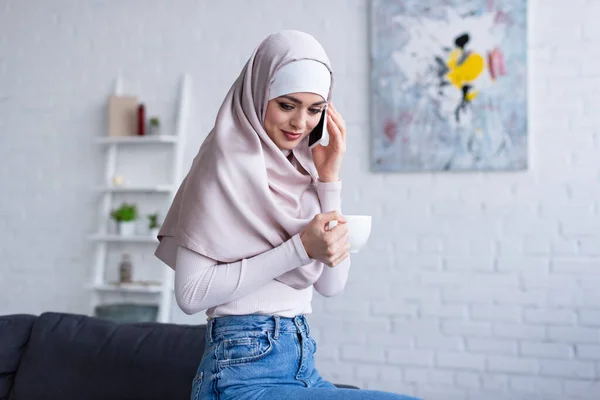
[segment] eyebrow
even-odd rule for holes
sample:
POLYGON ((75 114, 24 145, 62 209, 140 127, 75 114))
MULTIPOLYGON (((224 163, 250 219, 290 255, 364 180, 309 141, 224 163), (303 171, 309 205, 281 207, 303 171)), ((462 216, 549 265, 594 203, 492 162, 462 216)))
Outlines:
MULTIPOLYGON (((302 101, 292 96, 286 95, 282 95, 284 96, 279 96, 285 98, 297 104, 301 105, 302 103, 302 101)), ((323 101, 317 102, 312 104, 312 106, 322 105, 327 103, 327 101, 325 100, 323 101)))

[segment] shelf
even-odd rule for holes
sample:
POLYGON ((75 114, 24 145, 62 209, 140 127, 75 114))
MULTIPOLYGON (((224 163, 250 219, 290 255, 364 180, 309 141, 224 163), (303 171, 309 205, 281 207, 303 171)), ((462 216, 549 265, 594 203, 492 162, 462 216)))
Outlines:
POLYGON ((109 292, 126 293, 140 293, 157 294, 162 292, 162 286, 158 284, 144 284, 140 283, 122 284, 117 284, 103 283, 105 284, 93 285, 93 289, 99 291, 109 292))
POLYGON ((139 235, 133 236, 122 236, 115 234, 95 234, 89 236, 89 239, 94 241, 109 242, 135 243, 159 243, 158 239, 152 236, 139 235))
POLYGON ((158 185, 154 186, 100 186, 96 189, 101 192, 126 193, 170 193, 175 189, 171 186, 165 185, 158 185))
MULTIPOLYGON (((99 198, 98 227, 85 235, 84 239, 89 241, 95 249, 92 280, 82 285, 91 299, 91 310, 114 297, 130 300, 135 303, 150 303, 158 305, 157 321, 164 323, 170 322, 172 308, 174 287, 173 271, 164 264, 159 276, 152 274, 146 275, 153 280, 141 280, 126 284, 120 284, 115 276, 107 277, 108 261, 113 265, 118 252, 142 253, 147 256, 151 245, 154 249, 159 243, 158 239, 146 229, 136 229, 131 236, 123 236, 115 229, 110 229, 115 225, 108 217, 116 206, 115 202, 121 197, 139 197, 139 201, 158 209, 158 203, 165 201, 164 208, 169 207, 184 175, 183 171, 184 145, 188 129, 190 93, 191 87, 188 73, 182 75, 177 102, 177 110, 173 128, 164 125, 159 133, 142 136, 133 135, 116 137, 110 136, 106 133, 87 139, 88 145, 102 153, 104 161, 104 172, 102 180, 92 180, 87 189, 99 198), (130 181, 123 179, 119 170, 122 161, 131 164, 137 160, 129 160, 123 152, 135 151, 137 156, 150 152, 151 162, 157 152, 162 154, 155 162, 168 163, 171 173, 166 177, 148 176, 148 181, 130 181)), ((118 75, 115 84, 114 95, 121 96, 124 92, 122 78, 118 75)), ((158 264, 157 259, 147 265, 139 265, 140 272, 156 268, 150 264, 158 264)))
POLYGON ((129 145, 136 144, 162 144, 160 143, 172 144, 177 143, 179 137, 172 135, 163 135, 159 136, 134 136, 112 137, 104 137, 96 138, 95 141, 96 143, 105 145, 118 144, 125 144, 129 145))

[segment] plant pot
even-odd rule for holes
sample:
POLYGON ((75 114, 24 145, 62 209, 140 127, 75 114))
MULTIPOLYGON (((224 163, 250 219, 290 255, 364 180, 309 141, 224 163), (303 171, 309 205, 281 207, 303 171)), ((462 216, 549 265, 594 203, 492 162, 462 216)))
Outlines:
POLYGON ((157 238, 160 228, 156 227, 158 228, 152 228, 149 230, 151 238, 157 238))
POLYGON ((149 125, 149 134, 153 136, 159 136, 161 133, 160 125, 158 126, 153 125, 149 125))
POLYGON ((119 235, 124 236, 131 236, 135 235, 136 231, 136 222, 134 221, 127 221, 125 222, 119 222, 118 225, 118 229, 119 235))

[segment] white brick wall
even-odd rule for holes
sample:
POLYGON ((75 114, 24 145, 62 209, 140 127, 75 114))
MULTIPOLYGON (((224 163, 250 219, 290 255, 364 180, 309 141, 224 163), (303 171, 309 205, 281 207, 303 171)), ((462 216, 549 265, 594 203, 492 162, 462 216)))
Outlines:
MULTIPOLYGON (((442 400, 600 399, 600 174, 598 92, 600 85, 600 2, 589 0, 530 0, 529 74, 530 116, 530 169, 519 173, 401 174, 373 174, 369 172, 369 83, 367 2, 358 0, 238 1, 130 1, 0 0, 0 181, 3 189, 0 196, 0 313, 56 311, 86 312, 89 295, 82 287, 89 275, 92 247, 81 237, 95 228, 95 199, 91 189, 102 171, 100 154, 89 139, 105 133, 104 106, 117 72, 123 72, 128 90, 172 122, 176 87, 181 71, 192 73, 194 106, 186 160, 188 166, 211 123, 222 98, 256 43, 271 31, 292 27, 312 32, 328 50, 337 74, 336 104, 349 124, 348 152, 344 169, 344 212, 373 214, 373 233, 368 247, 355 257, 346 293, 335 299, 315 298, 312 324, 319 343, 319 369, 329 379, 442 400)), ((161 173, 148 164, 145 175, 161 173)))

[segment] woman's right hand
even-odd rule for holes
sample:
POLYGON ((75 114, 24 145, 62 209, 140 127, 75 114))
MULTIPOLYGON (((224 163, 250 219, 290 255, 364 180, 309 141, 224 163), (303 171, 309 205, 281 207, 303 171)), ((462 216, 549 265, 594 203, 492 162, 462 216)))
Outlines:
POLYGON ((336 266, 348 256, 349 247, 348 240, 348 230, 345 218, 336 211, 316 215, 300 234, 300 238, 309 257, 322 262, 330 267, 336 266), (329 230, 329 223, 336 220, 338 224, 329 230))

